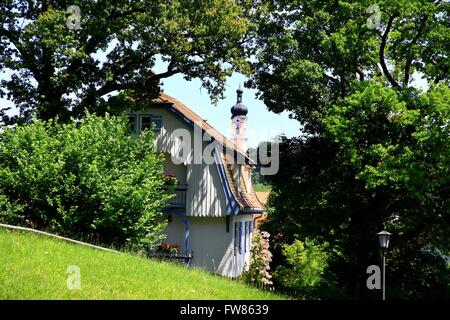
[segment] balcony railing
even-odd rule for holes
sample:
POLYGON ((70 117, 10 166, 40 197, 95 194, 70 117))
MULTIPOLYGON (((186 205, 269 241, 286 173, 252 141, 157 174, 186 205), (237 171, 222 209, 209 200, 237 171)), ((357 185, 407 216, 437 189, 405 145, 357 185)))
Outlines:
POLYGON ((185 265, 189 266, 190 263, 193 258, 193 251, 187 251, 183 253, 179 252, 170 253, 166 252, 163 252, 157 249, 146 249, 147 253, 147 257, 150 258, 161 260, 168 260, 174 262, 184 262, 185 265))
POLYGON ((175 196, 171 198, 168 202, 170 207, 173 208, 185 208, 186 206, 186 197, 187 185, 183 184, 179 184, 171 186, 167 185, 163 187, 174 192, 175 196))

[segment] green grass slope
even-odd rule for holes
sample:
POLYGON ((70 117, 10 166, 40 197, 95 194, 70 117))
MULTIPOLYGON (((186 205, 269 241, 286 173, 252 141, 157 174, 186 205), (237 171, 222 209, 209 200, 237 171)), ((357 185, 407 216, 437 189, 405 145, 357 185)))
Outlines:
POLYGON ((195 299, 279 299, 283 298, 270 292, 263 291, 198 270, 189 269, 169 263, 156 261, 128 254, 119 254, 111 252, 106 252, 91 248, 40 235, 0 229, 0 299, 174 299, 178 300, 195 299), (80 289, 68 289, 67 282, 70 275, 67 270, 71 264, 80 267, 80 289))

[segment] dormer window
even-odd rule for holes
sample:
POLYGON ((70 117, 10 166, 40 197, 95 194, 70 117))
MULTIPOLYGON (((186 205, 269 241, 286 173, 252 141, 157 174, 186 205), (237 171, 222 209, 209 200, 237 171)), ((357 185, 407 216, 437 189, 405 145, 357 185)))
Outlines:
POLYGON ((147 130, 145 129, 150 129, 152 125, 152 120, 151 116, 141 116, 141 122, 140 131, 147 130))
POLYGON ((162 118, 163 117, 149 114, 142 114, 139 113, 135 114, 129 114, 128 117, 128 121, 130 130, 136 132, 134 133, 138 133, 144 130, 149 129, 154 125, 154 133, 156 134, 160 133, 162 126, 162 118))
POLYGON ((136 131, 136 117, 134 116, 128 116, 129 129, 132 131, 136 131))
POLYGON ((148 129, 150 129, 154 124, 155 128, 154 129, 155 133, 159 133, 161 131, 162 123, 162 119, 160 116, 146 115, 141 115, 140 118, 140 131, 142 131, 148 129))

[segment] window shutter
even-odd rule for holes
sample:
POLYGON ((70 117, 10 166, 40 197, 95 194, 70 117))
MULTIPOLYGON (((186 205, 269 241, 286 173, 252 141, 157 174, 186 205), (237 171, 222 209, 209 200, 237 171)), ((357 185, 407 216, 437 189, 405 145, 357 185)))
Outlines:
POLYGON ((248 249, 250 252, 252 244, 252 239, 253 225, 253 221, 249 221, 249 246, 248 248, 250 249, 248 249))
POLYGON ((238 248, 238 224, 236 221, 234 224, 234 254, 236 255, 238 248))
POLYGON ((240 234, 239 253, 241 254, 243 253, 244 239, 244 228, 243 224, 245 223, 241 222, 239 223, 240 225, 240 234))
POLYGON ((248 252, 250 247, 250 221, 246 221, 245 224, 245 252, 248 252))

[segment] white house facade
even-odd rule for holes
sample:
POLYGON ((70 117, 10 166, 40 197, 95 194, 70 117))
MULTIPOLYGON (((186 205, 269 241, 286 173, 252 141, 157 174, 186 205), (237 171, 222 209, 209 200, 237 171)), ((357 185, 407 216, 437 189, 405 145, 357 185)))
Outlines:
POLYGON ((232 115, 231 122, 233 135, 230 140, 225 137, 181 102, 163 93, 145 110, 129 114, 131 124, 137 131, 155 125, 157 150, 165 154, 164 168, 166 173, 176 177, 177 183, 173 188, 176 196, 169 201, 170 205, 165 211, 168 223, 165 243, 179 246, 183 253, 192 255, 188 265, 199 267, 224 276, 237 277, 249 266, 251 241, 256 219, 263 214, 264 209, 255 194, 251 181, 251 171, 255 164, 245 153, 247 109, 242 103, 242 91, 239 87, 237 104, 231 108, 232 115))

